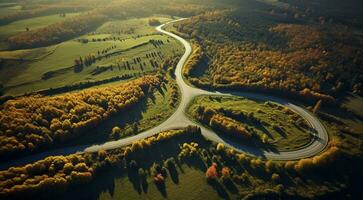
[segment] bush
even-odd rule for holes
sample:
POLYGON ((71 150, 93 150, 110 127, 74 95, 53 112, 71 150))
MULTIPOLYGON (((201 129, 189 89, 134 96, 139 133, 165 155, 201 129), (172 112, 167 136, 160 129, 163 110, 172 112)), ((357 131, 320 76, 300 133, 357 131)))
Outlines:
POLYGON ((121 130, 118 126, 116 126, 112 128, 111 135, 112 138, 116 139, 120 138, 121 130))
POLYGON ((218 178, 217 165, 216 163, 212 163, 212 165, 208 168, 206 172, 206 176, 207 180, 216 179, 218 178))
POLYGON ((216 147, 217 151, 222 152, 220 151, 224 151, 225 147, 223 143, 218 143, 217 145, 217 149, 216 147))
POLYGON ((161 23, 158 19, 153 18, 149 19, 149 23, 148 21, 149 25, 153 26, 157 26, 161 24, 161 23))
POLYGON ((275 182, 275 183, 279 182, 280 178, 280 175, 276 173, 273 173, 271 177, 271 180, 275 182))

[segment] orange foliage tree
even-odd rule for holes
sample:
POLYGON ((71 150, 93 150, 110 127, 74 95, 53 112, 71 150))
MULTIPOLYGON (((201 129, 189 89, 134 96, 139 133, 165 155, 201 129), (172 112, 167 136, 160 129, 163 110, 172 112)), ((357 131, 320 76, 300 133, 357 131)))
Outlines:
POLYGON ((97 125, 115 114, 124 112, 129 108, 141 101, 144 97, 149 87, 155 87, 161 83, 161 78, 157 76, 145 76, 145 77, 115 86, 93 89, 89 89, 74 93, 50 97, 46 96, 35 96, 23 97, 13 100, 7 102, 0 107, 0 156, 10 156, 13 154, 28 151, 32 151, 40 147, 46 146, 53 143, 65 141, 75 136, 84 134, 86 130, 97 125))

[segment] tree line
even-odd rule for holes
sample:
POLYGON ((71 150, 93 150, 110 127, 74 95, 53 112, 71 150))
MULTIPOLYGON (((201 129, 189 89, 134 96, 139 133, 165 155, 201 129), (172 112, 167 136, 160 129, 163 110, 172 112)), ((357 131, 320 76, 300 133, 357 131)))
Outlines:
POLYGON ((249 120, 255 123, 260 123, 258 119, 253 116, 253 114, 246 115, 242 112, 236 113, 233 111, 222 109, 215 109, 207 107, 201 106, 196 107, 196 118, 200 121, 210 126, 210 127, 218 132, 223 133, 230 137, 239 139, 244 142, 251 141, 262 141, 261 136, 257 134, 253 131, 250 131, 248 127, 236 120, 228 116, 234 116, 240 118, 244 118, 245 120, 249 120))
POLYGON ((11 14, 5 15, 1 17, 0 18, 0 25, 5 25, 13 22, 19 20, 48 15, 61 13, 62 14, 69 12, 74 12, 88 10, 89 8, 88 6, 80 5, 68 5, 57 4, 53 5, 46 5, 48 6, 42 5, 35 8, 29 8, 29 10, 25 8, 25 11, 18 12, 11 14))
POLYGON ((10 48, 14 49, 27 48, 32 48, 45 46, 57 43, 76 36, 80 34, 85 33, 100 25, 106 21, 107 17, 96 12, 91 12, 89 13, 73 17, 54 24, 41 28, 21 33, 11 37, 7 40, 9 44, 10 48))
POLYGON ((17 99, 8 101, 1 106, 0 115, 0 120, 1 124, 0 129, 0 154, 3 159, 19 155, 25 152, 32 152, 40 148, 44 148, 56 143, 63 142, 86 133, 86 131, 117 113, 122 113, 138 103, 144 98, 150 87, 156 87, 160 85, 163 79, 159 76, 146 76, 120 85, 86 90, 74 93, 55 96, 42 96, 38 95, 26 97, 21 97, 17 99))
POLYGON ((196 42, 195 41, 192 45, 193 51, 191 55, 184 66, 182 71, 184 76, 188 78, 190 77, 192 72, 197 68, 201 61, 203 57, 204 56, 205 56, 203 51, 200 45, 196 42))
MULTIPOLYGON (((39 195, 50 197, 55 194, 60 194, 65 193, 68 189, 89 183, 92 180, 106 168, 124 166, 119 170, 126 170, 134 178, 138 179, 139 175, 145 182, 146 174, 141 165, 138 165, 139 160, 137 158, 147 150, 152 150, 159 147, 160 143, 169 142, 181 137, 186 138, 193 138, 202 136, 198 127, 187 127, 183 129, 161 132, 153 136, 134 142, 128 146, 108 151, 101 150, 94 153, 74 154, 66 156, 51 156, 33 163, 17 167, 11 167, 6 170, 0 171, 0 197, 5 199, 32 197, 39 195)), ((163 167, 158 164, 152 164, 151 170, 156 185, 163 184, 167 176, 165 169, 175 170, 175 159, 166 159, 163 167)), ((133 178, 131 181, 135 181, 133 178)))

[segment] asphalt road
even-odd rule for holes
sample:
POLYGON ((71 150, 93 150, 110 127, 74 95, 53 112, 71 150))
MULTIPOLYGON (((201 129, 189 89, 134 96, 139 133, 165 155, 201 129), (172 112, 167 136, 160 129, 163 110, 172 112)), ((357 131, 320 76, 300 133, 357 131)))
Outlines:
POLYGON ((185 111, 188 104, 195 96, 203 95, 239 96, 240 97, 249 98, 267 101, 273 101, 289 108, 304 118, 309 124, 315 136, 312 142, 307 146, 301 149, 292 151, 284 152, 273 151, 268 149, 263 149, 251 146, 243 145, 229 139, 223 138, 215 133, 215 132, 205 127, 201 126, 202 134, 208 139, 219 143, 223 143, 227 146, 246 153, 253 156, 258 156, 266 159, 279 160, 295 160, 313 156, 324 150, 328 143, 329 138, 326 129, 316 116, 301 107, 293 104, 286 100, 266 95, 248 92, 235 92, 231 93, 220 91, 207 91, 196 88, 189 85, 183 80, 182 72, 182 68, 187 60, 192 51, 191 45, 184 39, 172 33, 166 31, 162 29, 166 24, 175 22, 184 19, 179 19, 161 25, 156 28, 157 31, 170 36, 181 42, 185 48, 185 52, 178 63, 175 71, 176 81, 181 91, 181 101, 175 113, 161 124, 153 128, 139 134, 115 141, 112 141, 96 145, 88 145, 70 147, 53 150, 0 164, 0 169, 5 169, 11 166, 21 165, 35 161, 53 155, 66 155, 75 153, 92 152, 117 148, 128 145, 137 140, 143 139, 156 134, 162 131, 183 127, 190 125, 199 125, 192 121, 186 116, 185 111))

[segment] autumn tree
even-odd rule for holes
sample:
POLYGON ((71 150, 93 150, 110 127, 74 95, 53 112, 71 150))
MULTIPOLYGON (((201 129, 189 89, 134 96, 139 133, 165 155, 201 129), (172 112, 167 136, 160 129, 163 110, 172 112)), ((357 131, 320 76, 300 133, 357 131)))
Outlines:
MULTIPOLYGON (((108 119, 113 115, 117 113, 121 114, 128 109, 139 102, 145 97, 145 93, 149 87, 160 85, 162 81, 160 77, 156 76, 146 76, 127 83, 125 83, 115 86, 106 87, 97 89, 88 89, 78 92, 55 96, 42 96, 38 95, 21 97, 3 104, 0 111, 1 115, 0 121, 2 126, 0 128, 0 155, 5 156, 13 156, 26 151, 34 151, 41 147, 48 146, 52 144, 66 141, 75 136, 80 136, 85 133, 87 129, 94 127, 103 121, 108 119)), ((119 133, 119 129, 115 128, 112 132, 119 133)))
POLYGON ((215 180, 218 178, 217 165, 216 163, 212 163, 212 165, 207 169, 206 173, 206 177, 208 181, 215 180))

